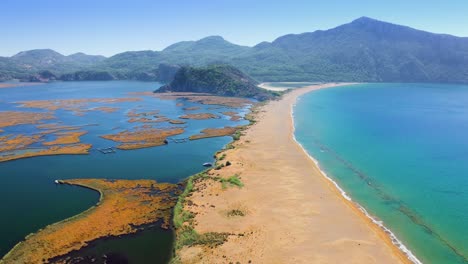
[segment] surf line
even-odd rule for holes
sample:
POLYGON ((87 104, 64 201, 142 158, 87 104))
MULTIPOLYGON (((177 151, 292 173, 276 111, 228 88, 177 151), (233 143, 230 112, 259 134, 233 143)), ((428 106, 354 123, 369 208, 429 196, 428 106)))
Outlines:
MULTIPOLYGON (((297 104, 295 103, 291 105, 290 113, 292 125, 293 129, 292 134, 293 139, 307 156, 314 162, 318 169, 325 178, 332 183, 344 198, 352 203, 368 218, 388 235, 393 245, 395 245, 412 263, 417 264, 423 264, 412 252, 407 246, 403 244, 391 230, 384 225, 383 221, 379 221, 373 216, 363 207, 358 203, 352 200, 350 196, 338 185, 338 183, 328 176, 322 169, 319 164, 317 160, 312 157, 303 146, 295 137, 295 130, 296 130, 294 118, 294 108, 297 104)), ((296 101, 301 98, 299 97, 296 101)))

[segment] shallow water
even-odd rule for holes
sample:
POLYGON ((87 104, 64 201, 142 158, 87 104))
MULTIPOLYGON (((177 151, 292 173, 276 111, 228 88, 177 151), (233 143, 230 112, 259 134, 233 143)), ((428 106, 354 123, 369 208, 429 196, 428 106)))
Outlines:
MULTIPOLYGON (((86 112, 82 117, 65 110, 56 110, 56 117, 65 125, 98 124, 82 127, 89 133, 81 137, 81 142, 94 144, 89 155, 65 155, 27 158, 0 163, 0 178, 2 185, 0 209, 2 213, 0 220, 0 256, 4 254, 27 235, 49 224, 65 219, 83 211, 96 203, 98 199, 98 193, 84 188, 54 184, 54 179, 89 178, 154 179, 159 182, 168 182, 175 183, 204 169, 202 163, 213 161, 213 154, 231 141, 232 137, 218 137, 156 147, 126 151, 118 151, 114 154, 101 154, 96 148, 115 146, 119 143, 99 138, 100 135, 115 133, 144 124, 140 123, 128 123, 126 113, 131 109, 136 109, 141 112, 159 109, 161 114, 169 118, 174 118, 187 113, 183 107, 198 106, 202 108, 189 113, 207 112, 219 115, 221 119, 201 120, 186 120, 187 124, 173 125, 166 122, 149 124, 156 128, 171 127, 185 127, 185 133, 173 138, 182 138, 199 133, 202 129, 247 124, 246 120, 232 121, 221 113, 232 109, 192 103, 187 101, 161 100, 153 97, 129 95, 128 92, 139 92, 152 91, 159 87, 159 83, 121 81, 109 82, 60 82, 35 86, 0 89, 0 111, 44 111, 39 109, 22 108, 13 102, 28 100, 86 98, 138 97, 143 101, 109 104, 95 103, 88 107, 107 106, 120 108, 116 113, 104 113, 96 111, 86 112)), ((34 125, 20 125, 5 128, 3 134, 16 133, 30 134, 38 131, 34 125)), ((126 239, 130 248, 136 238, 126 239)), ((124 241, 109 243, 120 247, 124 241)), ((244 114, 248 109, 234 109, 244 114)), ((58 120, 49 120, 45 123, 54 123, 58 120)), ((173 240, 163 239, 168 244, 173 240)))
POLYGON ((338 88, 324 89, 302 96, 294 109, 296 131, 295 135, 297 139, 311 155, 317 159, 322 169, 342 187, 351 197, 365 208, 373 215, 382 220, 413 253, 424 263, 467 263, 468 250, 468 133, 468 85, 412 84, 365 84, 338 88))

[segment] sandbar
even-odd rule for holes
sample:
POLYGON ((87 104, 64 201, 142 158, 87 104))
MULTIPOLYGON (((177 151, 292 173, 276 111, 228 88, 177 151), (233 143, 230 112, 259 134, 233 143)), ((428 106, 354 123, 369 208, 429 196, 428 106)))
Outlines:
MULTIPOLYGON (((392 244, 390 237, 359 210, 357 206, 343 197, 334 184, 323 175, 315 163, 294 140, 291 110, 298 96, 319 89, 337 86, 342 84, 322 84, 296 89, 284 95, 282 99, 270 102, 255 111, 256 122, 247 129, 242 137, 216 156, 226 165, 209 171, 210 176, 200 178, 193 182, 193 192, 185 198, 182 206, 184 214, 195 216, 191 220, 180 225, 193 225, 193 232, 199 235, 208 234, 229 234, 225 241, 214 246, 207 246, 196 244, 176 248, 176 258, 184 263, 227 263, 411 263, 406 255, 392 244), (243 184, 243 188, 223 188, 213 177, 227 179, 236 175, 243 184)), ((182 228, 176 230, 177 236, 183 233, 182 228)))
POLYGON ((206 138, 215 137, 226 136, 234 134, 239 128, 235 127, 226 127, 222 128, 207 128, 202 130, 200 134, 194 135, 189 137, 190 140, 194 140, 206 138))
POLYGON ((239 113, 232 111, 226 111, 228 112, 224 112, 221 114, 229 116, 231 121, 239 121, 242 117, 237 114, 239 113))
POLYGON ((183 115, 178 118, 183 119, 193 119, 197 120, 212 119, 216 119, 220 117, 216 115, 211 113, 197 113, 195 114, 189 114, 183 115))
POLYGON ((250 100, 245 98, 233 97, 228 97, 216 96, 211 94, 205 93, 200 93, 178 92, 170 92, 168 93, 156 93, 152 95, 156 97, 165 100, 173 100, 180 99, 187 100, 191 102, 198 103, 206 105, 220 105, 228 107, 243 107, 254 103, 250 100))
POLYGON ((186 122, 186 121, 174 119, 170 119, 168 122, 171 124, 185 124, 186 122))
POLYGON ((1 152, 12 151, 22 149, 24 149, 31 145, 40 141, 42 137, 40 136, 42 135, 33 135, 15 134, 17 135, 8 134, 10 135, 0 136, 0 155, 2 153, 1 152))
POLYGON ((260 84, 259 83, 258 87, 261 88, 268 90, 280 92, 285 91, 289 89, 293 89, 297 87, 303 87, 311 84, 307 82, 265 82, 260 84))
POLYGON ((175 128, 159 129, 146 126, 141 127, 134 130, 128 130, 124 131, 114 134, 104 135, 100 137, 117 142, 123 143, 117 146, 118 149, 127 150, 144 148, 158 146, 167 144, 167 137, 184 133, 184 129, 179 127, 175 128))
POLYGON ((102 103, 109 104, 141 101, 141 98, 85 98, 81 99, 62 99, 40 100, 36 100, 22 101, 18 102, 20 105, 20 107, 46 109, 52 111, 61 109, 73 112, 75 115, 82 116, 85 112, 94 111, 100 111, 106 113, 110 113, 114 112, 118 110, 118 108, 108 107, 104 106, 100 107, 88 108, 90 104, 95 103, 102 103))
POLYGON ((47 148, 41 149, 29 149, 24 152, 7 155, 0 156, 0 162, 2 162, 19 159, 24 158, 28 158, 40 156, 63 155, 67 154, 70 155, 82 155, 89 154, 89 151, 93 145, 89 144, 79 144, 63 145, 64 146, 57 145, 51 146, 47 148))
POLYGON ((32 112, 12 111, 3 111, 1 112, 0 113, 0 128, 5 127, 18 125, 25 124, 36 124, 43 120, 48 120, 53 119, 56 117, 51 113, 36 113, 32 112))
POLYGON ((58 145, 61 144, 71 144, 80 143, 80 137, 86 134, 88 132, 86 131, 67 131, 65 132, 58 132, 54 134, 57 138, 55 140, 43 143, 44 146, 58 145))

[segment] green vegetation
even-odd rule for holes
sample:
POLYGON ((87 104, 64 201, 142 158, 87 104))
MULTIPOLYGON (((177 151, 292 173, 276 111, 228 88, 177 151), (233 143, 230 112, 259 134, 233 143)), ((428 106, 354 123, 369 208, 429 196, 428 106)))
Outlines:
POLYGON ((155 91, 156 92, 186 92, 209 93, 224 96, 230 96, 254 98, 261 101, 272 99, 275 95, 271 92, 257 87, 257 82, 236 68, 228 65, 213 65, 206 67, 201 67, 197 68, 193 67, 182 67, 175 75, 173 81, 155 91))
POLYGON ((236 209, 234 209, 229 211, 228 210, 227 215, 228 217, 241 216, 245 216, 245 214, 242 210, 236 209))
MULTIPOLYGON (((189 211, 184 210, 184 205, 187 199, 195 189, 194 183, 199 180, 211 180, 221 182, 222 188, 225 189, 229 186, 236 186, 241 188, 245 185, 241 181, 238 174, 233 175, 228 178, 215 177, 208 175, 208 169, 190 177, 186 181, 184 190, 180 196, 174 208, 173 221, 174 227, 176 231, 176 237, 174 247, 174 252, 175 252, 185 246, 204 245, 213 248, 223 244, 229 236, 235 234, 211 232, 200 234, 194 229, 194 215, 189 211)), ((228 149, 234 148, 234 147, 231 141, 224 149, 217 152, 214 156, 217 163, 223 160, 227 157, 226 153, 221 153, 228 149)), ((233 209, 226 213, 228 217, 241 216, 245 216, 245 212, 238 209, 233 209)), ((179 256, 174 255, 170 263, 181 263, 179 256)), ((231 161, 226 161, 226 164, 221 163, 216 166, 215 169, 231 165, 231 161)), ((257 108, 252 108, 251 111, 257 111, 257 108)), ((238 236, 243 236, 243 234, 238 234, 238 236)), ((250 116, 253 120, 253 115, 250 116)))
MULTIPOLYGON (((193 175, 186 180, 186 184, 184 192, 179 197, 177 203, 174 208, 173 222, 177 235, 174 247, 175 251, 185 246, 189 246, 202 245, 212 247, 216 247, 223 244, 227 239, 230 234, 228 233, 223 233, 211 232, 200 234, 193 228, 193 221, 194 215, 190 212, 183 209, 184 204, 187 198, 194 190, 194 182, 199 179, 213 178, 207 175, 207 170, 203 171, 203 172, 193 175)), ((178 256, 174 256, 171 261, 171 263, 180 263, 180 259, 178 256)))
POLYGON ((236 186, 240 188, 244 186, 244 185, 241 181, 239 177, 240 176, 236 174, 226 179, 224 178, 219 178, 220 183, 221 182, 223 190, 224 188, 225 190, 228 186, 228 184, 231 186, 236 186))
MULTIPOLYGON (((232 44, 218 36, 209 37, 196 41, 187 41, 176 43, 161 51, 136 51, 120 53, 109 58, 79 54, 65 56, 51 50, 35 50, 23 52, 11 57, 0 57, 0 81, 15 78, 26 80, 49 80, 39 78, 38 73, 47 70, 59 78, 64 74, 73 74, 78 71, 85 71, 89 73, 87 78, 94 78, 90 71, 104 72, 116 79, 129 79, 170 81, 174 73, 174 67, 168 71, 161 70, 159 64, 178 65, 205 66, 215 64, 227 64, 232 65, 260 81, 311 81, 315 82, 338 81, 379 82, 468 82, 468 39, 442 34, 435 34, 363 17, 352 22, 329 30, 298 34, 291 34, 280 37, 271 43, 263 42, 253 47, 248 47, 232 44)), ((237 93, 233 85, 226 85, 224 93, 237 93)))
POLYGON ((232 136, 235 141, 239 140, 242 134, 241 134, 240 130, 237 130, 233 136, 232 136))
POLYGON ((225 166, 224 164, 220 164, 216 166, 215 167, 214 169, 216 170, 219 170, 225 166))
POLYGON ((185 222, 189 222, 193 219, 193 215, 189 212, 184 211, 183 208, 183 203, 184 205, 186 199, 191 193, 193 191, 194 185, 193 186, 194 181, 200 178, 205 178, 209 176, 206 174, 207 170, 203 171, 190 177, 186 180, 186 183, 185 188, 183 192, 179 197, 177 202, 174 208, 174 214, 173 219, 174 227, 177 229, 181 228, 185 222))
POLYGON ((226 154, 224 153, 217 159, 220 161, 224 160, 226 156, 226 154))

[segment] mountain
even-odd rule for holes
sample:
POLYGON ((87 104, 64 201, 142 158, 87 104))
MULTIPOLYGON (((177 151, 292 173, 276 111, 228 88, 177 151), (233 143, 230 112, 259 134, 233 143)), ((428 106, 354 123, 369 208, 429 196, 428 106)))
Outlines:
POLYGON ((325 31, 282 36, 268 45, 266 43, 260 50, 264 53, 266 49, 274 50, 278 54, 286 54, 290 60, 284 62, 301 69, 294 74, 298 79, 348 81, 406 82, 468 82, 468 38, 462 38, 441 34, 435 34, 372 19, 364 16, 350 23, 325 31))
POLYGON ((51 49, 34 49, 36 50, 23 51, 11 57, 0 57, 0 79, 6 79, 15 78, 28 80, 29 79, 35 80, 36 77, 45 71, 49 71, 56 75, 62 74, 68 72, 83 70, 92 67, 106 59, 104 56, 89 55, 82 53, 78 53, 67 56, 61 54, 51 49))
POLYGON ((45 67, 59 63, 64 63, 66 56, 59 53, 50 49, 35 49, 37 50, 32 50, 20 52, 17 54, 11 57, 11 60, 20 64, 31 67, 45 67))
POLYGON ((128 72, 137 70, 140 71, 158 68, 161 63, 169 64, 190 65, 196 66, 214 64, 220 62, 226 62, 236 56, 249 50, 251 48, 233 44, 218 36, 211 36, 195 41, 184 41, 173 44, 161 51, 131 51, 118 54, 111 57, 102 63, 99 67, 111 70, 115 70, 124 72, 128 72))
POLYGON ((232 44, 219 36, 211 36, 195 41, 186 41, 177 43, 170 46, 165 49, 160 53, 163 61, 171 63, 194 65, 203 65, 214 64, 220 62, 227 62, 232 58, 251 50, 249 47, 232 44))
POLYGON ((35 68, 43 70, 47 70, 48 67, 53 68, 59 65, 73 66, 80 67, 78 66, 86 67, 94 65, 94 64, 102 61, 106 58, 102 56, 87 55, 83 53, 77 53, 67 56, 65 56, 57 52, 50 49, 37 49, 35 50, 23 51, 11 57, 11 61, 12 61, 26 68, 35 68))
POLYGON ((30 75, 47 70, 58 76, 83 71, 89 72, 78 76, 87 77, 110 75, 115 79, 161 80, 159 64, 173 65, 204 66, 215 64, 231 64, 259 81, 346 81, 369 82, 445 82, 468 83, 468 38, 426 32, 365 17, 363 17, 332 29, 299 34, 291 34, 280 37, 272 42, 262 42, 253 47, 240 46, 229 42, 219 36, 213 36, 194 41, 185 41, 176 43, 161 51, 131 51, 118 54, 108 58, 78 54, 64 56, 51 50, 37 50, 22 52, 12 57, 0 57, 0 79, 19 78, 28 79, 30 75))
POLYGON ((159 88, 159 89, 154 92, 186 92, 209 93, 224 96, 249 97, 257 99, 261 101, 273 98, 275 95, 271 92, 257 87, 257 82, 236 68, 228 65, 210 65, 212 66, 198 68, 192 67, 183 67, 178 70, 173 80, 168 84, 159 88))
POLYGON ((68 56, 66 57, 77 63, 86 64, 94 64, 102 61, 106 59, 106 57, 99 55, 88 55, 81 52, 77 52, 79 53, 75 53, 68 56))

